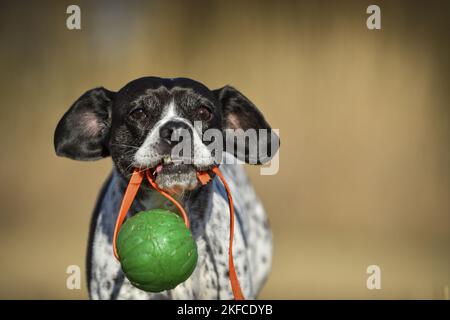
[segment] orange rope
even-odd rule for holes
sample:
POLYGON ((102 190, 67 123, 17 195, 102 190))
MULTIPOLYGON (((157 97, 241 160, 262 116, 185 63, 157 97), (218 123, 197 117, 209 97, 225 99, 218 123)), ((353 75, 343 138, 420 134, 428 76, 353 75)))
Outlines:
MULTIPOLYGON (((242 293, 235 269, 232 250, 234 231, 234 207, 230 189, 224 177, 218 167, 214 167, 212 170, 220 179, 226 189, 229 203, 230 219, 229 252, 229 276, 232 290, 235 300, 241 300, 245 299, 242 293)), ((144 177, 144 173, 136 168, 131 177, 123 198, 115 226, 113 238, 113 246, 114 256, 119 260, 116 244, 118 233, 123 222, 132 204, 144 177)), ((185 224, 187 228, 191 228, 188 217, 183 207, 169 194, 158 187, 152 175, 148 169, 145 174, 152 187, 169 200, 178 208, 183 218, 185 224)), ((207 172, 198 172, 197 176, 200 182, 205 185, 212 179, 207 172)))
POLYGON ((117 252, 116 243, 118 232, 132 204, 141 184, 144 176, 142 172, 136 169, 133 173, 131 177, 123 198, 119 212, 116 222, 113 237, 113 247, 114 255, 119 261, 119 257, 117 252))
POLYGON ((190 223, 187 215, 186 212, 179 202, 178 202, 170 195, 169 194, 158 187, 152 175, 148 169, 146 173, 148 180, 154 189, 171 201, 179 210, 182 215, 185 224, 188 229, 190 228, 190 223))
POLYGON ((239 282, 234 265, 232 248, 233 244, 234 228, 234 208, 233 201, 229 187, 224 177, 218 167, 214 167, 212 170, 220 179, 226 189, 229 203, 230 219, 230 223, 229 246, 229 276, 233 293, 235 300, 243 300, 245 299, 241 290, 239 282))

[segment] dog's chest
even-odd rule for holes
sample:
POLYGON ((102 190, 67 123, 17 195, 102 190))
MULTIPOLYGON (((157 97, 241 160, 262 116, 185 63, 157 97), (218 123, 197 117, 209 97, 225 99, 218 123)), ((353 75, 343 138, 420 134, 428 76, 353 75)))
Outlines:
MULTIPOLYGON (((121 199, 121 194, 114 186, 114 175, 100 205, 93 238, 90 261, 91 266, 90 283, 90 293, 92 298, 97 299, 232 299, 232 294, 228 274, 228 256, 229 214, 226 196, 217 181, 213 182, 210 196, 201 196, 190 204, 187 208, 191 222, 191 230, 197 245, 199 257, 196 269, 189 279, 172 290, 156 293, 147 293, 132 286, 122 273, 119 262, 113 257, 112 240, 115 220, 121 199)), ((236 269, 244 295, 248 298, 255 298, 269 272, 271 260, 271 236, 263 209, 251 186, 247 183, 239 185, 232 183, 233 194, 235 199, 236 221, 234 240, 234 258, 236 269), (246 197, 240 197, 241 191, 246 197)), ((149 209, 158 207, 176 211, 172 204, 158 197, 154 197, 140 203, 141 208, 149 209)), ((229 170, 223 169, 224 173, 230 174, 229 170)), ((134 208, 135 212, 140 209, 134 208)))

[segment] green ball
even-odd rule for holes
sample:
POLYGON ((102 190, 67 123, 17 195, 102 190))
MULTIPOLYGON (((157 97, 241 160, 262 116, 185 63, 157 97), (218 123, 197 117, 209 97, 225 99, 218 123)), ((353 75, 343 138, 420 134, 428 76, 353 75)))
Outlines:
POLYGON ((196 244, 189 230, 185 225, 181 217, 171 211, 162 209, 139 212, 127 220, 120 229, 117 240, 117 249, 122 269, 126 276, 134 286, 144 291, 157 292, 174 288, 179 284, 189 278, 196 266, 198 257, 196 244))

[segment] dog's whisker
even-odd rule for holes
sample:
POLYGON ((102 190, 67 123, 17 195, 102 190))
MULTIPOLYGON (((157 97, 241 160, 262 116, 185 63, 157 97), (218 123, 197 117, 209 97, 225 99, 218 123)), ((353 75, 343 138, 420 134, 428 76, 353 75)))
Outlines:
POLYGON ((111 143, 111 145, 118 146, 126 147, 135 149, 139 149, 141 147, 132 146, 134 145, 123 144, 111 143))

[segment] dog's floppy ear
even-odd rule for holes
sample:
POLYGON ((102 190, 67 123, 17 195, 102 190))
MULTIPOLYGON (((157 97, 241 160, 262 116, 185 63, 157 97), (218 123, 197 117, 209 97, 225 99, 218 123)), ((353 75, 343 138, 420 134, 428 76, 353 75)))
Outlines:
POLYGON ((108 156, 109 152, 107 144, 111 122, 111 111, 113 103, 115 97, 115 93, 101 87, 92 89, 83 94, 70 108, 64 115, 57 125, 54 136, 54 143, 56 154, 62 156, 77 160, 96 160, 108 156))
POLYGON ((236 158, 251 164, 263 164, 269 161, 276 153, 279 147, 279 137, 272 129, 256 106, 238 90, 230 86, 226 86, 213 91, 214 94, 222 107, 223 127, 225 130, 224 141, 228 151, 228 146, 233 146, 233 153, 236 158), (241 138, 247 139, 251 131, 256 134, 257 141, 246 140, 245 147, 241 148, 235 144, 241 138), (226 133, 228 132, 234 132, 234 136, 226 133))

